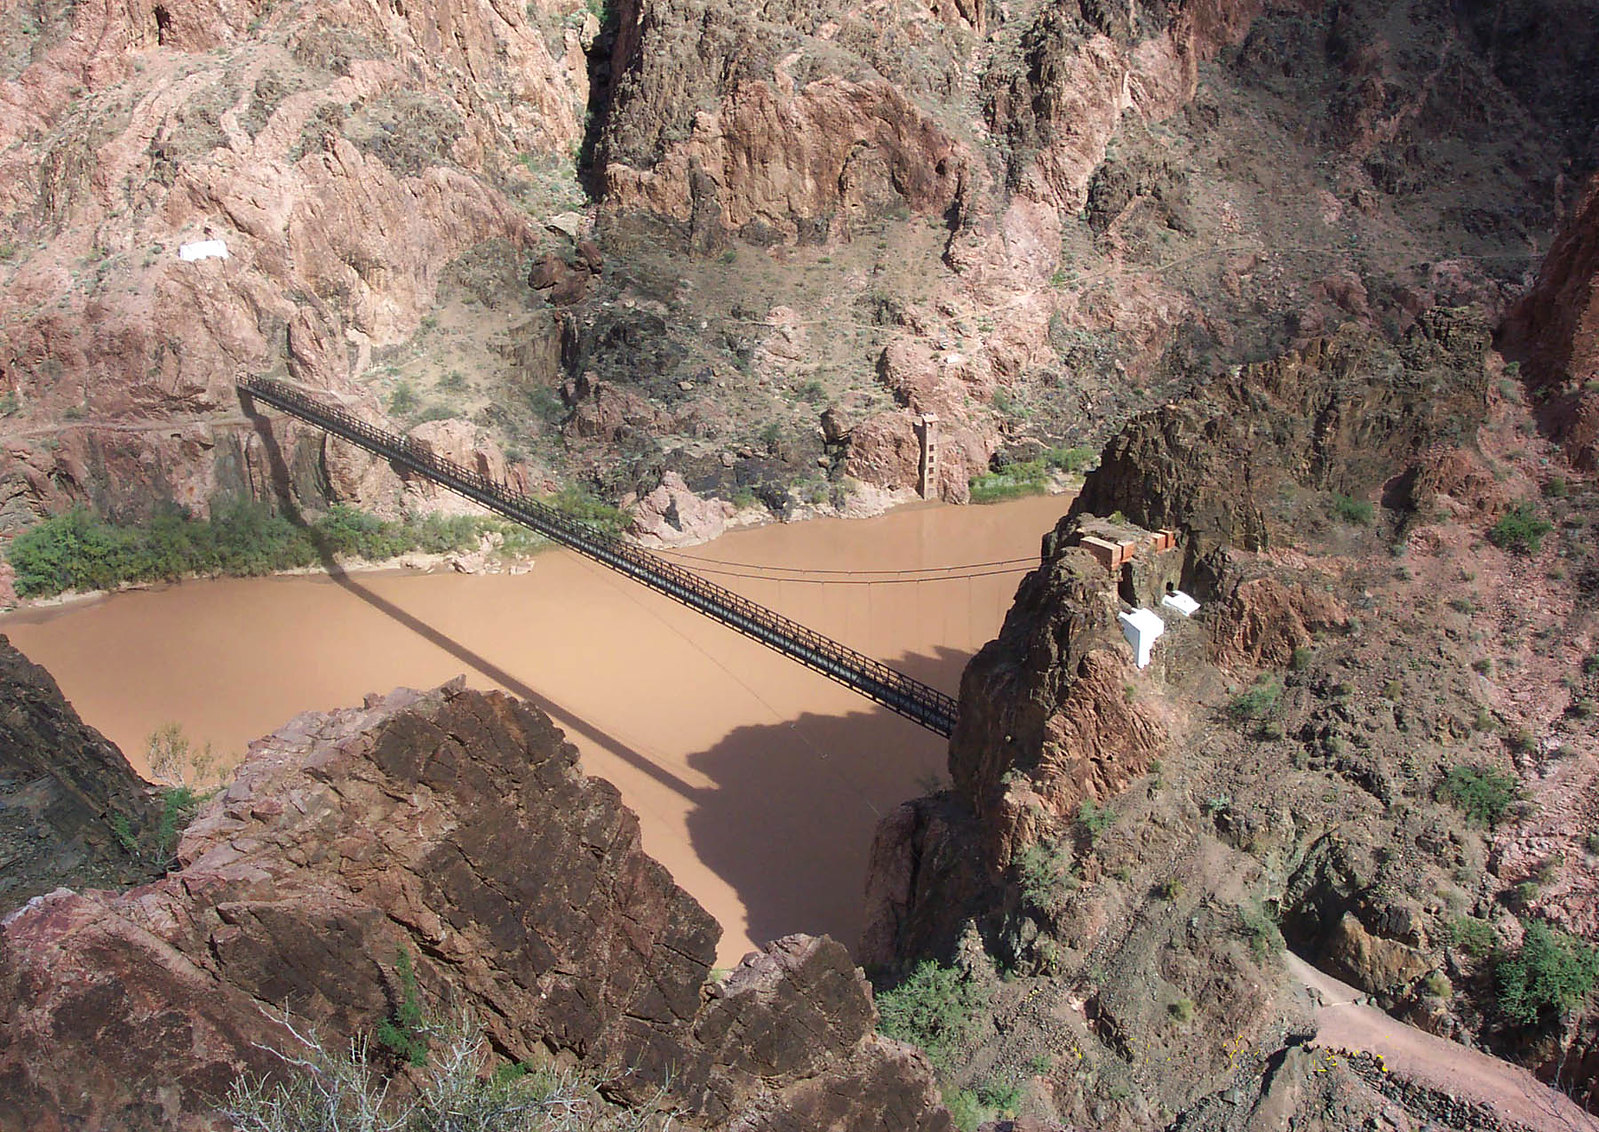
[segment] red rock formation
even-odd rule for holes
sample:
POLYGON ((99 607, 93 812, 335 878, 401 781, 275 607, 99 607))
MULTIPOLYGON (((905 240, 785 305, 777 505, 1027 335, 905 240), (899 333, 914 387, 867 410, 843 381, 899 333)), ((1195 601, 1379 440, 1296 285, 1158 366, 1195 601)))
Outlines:
POLYGON ((967 801, 981 826, 986 863, 997 874, 1027 845, 1057 832, 1073 818, 1082 800, 1103 800, 1143 773, 1168 741, 1164 729, 1147 708, 1126 695, 1125 686, 1133 671, 1116 619, 1117 601, 1111 578, 1086 551, 1071 549, 1047 561, 1024 580, 998 639, 983 647, 962 676, 961 715, 950 748, 950 771, 957 792, 967 801))
POLYGON ((1525 356, 1528 373, 1536 385, 1560 396, 1548 411, 1559 434, 1564 440, 1569 458, 1580 468, 1591 470, 1599 465, 1599 378, 1599 180, 1593 180, 1547 254, 1534 289, 1513 309, 1504 331, 1507 351, 1525 356))
POLYGON ((87 497, 114 514, 139 514, 166 498, 203 511, 214 494, 246 490, 233 380, 238 373, 284 367, 307 385, 347 392, 378 349, 406 340, 435 301, 441 266, 488 239, 527 244, 534 229, 527 215, 490 183, 503 153, 563 149, 576 142, 587 77, 576 41, 552 57, 538 4, 509 8, 483 0, 423 0, 391 18, 355 3, 154 5, 75 4, 64 25, 42 36, 30 65, 0 89, 0 213, 8 227, 7 258, 0 268, 0 386, 14 391, 22 418, 38 427, 0 448, 0 477, 37 512, 87 497), (229 258, 183 262, 178 245, 207 238, 225 241, 229 258), (356 107, 373 120, 357 145, 340 128, 356 107))
POLYGON ((564 1050, 598 1071, 623 1073, 622 1092, 662 1082, 709 1127, 762 1128, 949 1129, 922 1056, 876 1035, 870 992, 839 943, 793 936, 751 956, 723 982, 708 982, 718 926, 639 846, 638 823, 610 785, 578 771, 575 751, 542 713, 501 695, 483 695, 452 685, 433 693, 398 692, 356 710, 303 716, 253 748, 237 779, 182 836, 177 873, 126 894, 57 892, 6 920, 0 950, 0 1128, 209 1128, 211 1106, 236 1074, 269 1067, 261 1048, 278 1037, 259 1006, 282 1005, 332 1035, 367 1032, 392 1009, 397 952, 412 954, 424 999, 468 1006, 483 1021, 496 1048, 520 1060, 564 1050))

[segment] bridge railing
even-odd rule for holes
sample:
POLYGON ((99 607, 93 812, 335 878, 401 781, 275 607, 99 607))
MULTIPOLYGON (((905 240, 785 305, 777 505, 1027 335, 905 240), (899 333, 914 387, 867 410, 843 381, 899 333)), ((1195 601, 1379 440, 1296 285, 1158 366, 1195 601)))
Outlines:
POLYGON ((239 379, 239 390, 423 476, 518 523, 527 526, 690 607, 843 684, 945 738, 952 733, 958 712, 955 699, 894 669, 660 557, 571 516, 496 479, 442 457, 411 438, 376 427, 344 409, 328 405, 287 384, 258 376, 239 379))

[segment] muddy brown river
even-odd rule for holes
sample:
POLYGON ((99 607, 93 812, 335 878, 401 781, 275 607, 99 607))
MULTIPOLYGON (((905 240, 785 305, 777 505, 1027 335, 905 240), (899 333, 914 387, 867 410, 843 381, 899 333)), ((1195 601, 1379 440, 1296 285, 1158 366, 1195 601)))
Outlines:
MULTIPOLYGON (((436 685, 462 673, 476 687, 504 689, 544 706, 581 750, 584 769, 613 781, 641 820, 645 846, 725 927, 718 962, 731 965, 755 943, 793 932, 829 933, 853 947, 860 929, 862 884, 877 818, 946 774, 944 742, 844 688, 620 576, 564 550, 541 554, 528 574, 483 576, 389 572, 190 582, 0 617, 0 632, 52 672, 83 718, 114 740, 142 770, 147 737, 158 725, 176 720, 190 737, 233 753, 301 711, 356 704, 366 692, 436 685)), ((1040 537, 1066 509, 1066 496, 981 507, 914 506, 870 520, 819 520, 736 532, 671 557, 706 569, 714 580, 954 695, 968 656, 996 633, 1026 564, 950 571, 963 577, 927 578, 939 567, 1036 559, 1040 537)))

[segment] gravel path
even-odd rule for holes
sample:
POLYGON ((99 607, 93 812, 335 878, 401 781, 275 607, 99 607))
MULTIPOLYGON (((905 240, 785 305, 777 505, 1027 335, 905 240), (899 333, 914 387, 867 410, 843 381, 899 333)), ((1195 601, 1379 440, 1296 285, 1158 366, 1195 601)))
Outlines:
POLYGON ((1490 1106, 1500 1117, 1542 1132, 1599 1132, 1599 1122, 1561 1093, 1545 1085, 1523 1068, 1401 1023, 1381 1011, 1364 1004, 1364 993, 1323 973, 1290 953, 1286 957, 1290 973, 1309 990, 1318 1004, 1316 1045, 1379 1054, 1391 1072, 1431 1088, 1490 1106))

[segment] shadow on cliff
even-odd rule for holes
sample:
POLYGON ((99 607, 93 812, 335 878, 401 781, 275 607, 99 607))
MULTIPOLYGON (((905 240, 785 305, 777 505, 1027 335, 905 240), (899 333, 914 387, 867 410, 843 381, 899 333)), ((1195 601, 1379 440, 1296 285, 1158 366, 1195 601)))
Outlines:
MULTIPOLYGON (((732 887, 747 910, 749 935, 757 944, 795 932, 828 933, 854 950, 860 933, 866 872, 876 823, 901 803, 925 793, 947 777, 947 741, 880 707, 839 715, 803 714, 793 721, 735 728, 709 749, 688 756, 688 765, 714 782, 715 788, 696 790, 686 827, 697 858, 732 887)), ((954 691, 969 657, 965 652, 940 648, 933 654, 906 654, 888 662, 937 688, 954 691)))

